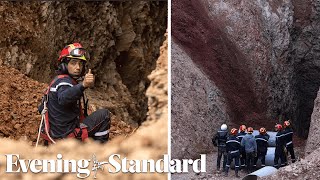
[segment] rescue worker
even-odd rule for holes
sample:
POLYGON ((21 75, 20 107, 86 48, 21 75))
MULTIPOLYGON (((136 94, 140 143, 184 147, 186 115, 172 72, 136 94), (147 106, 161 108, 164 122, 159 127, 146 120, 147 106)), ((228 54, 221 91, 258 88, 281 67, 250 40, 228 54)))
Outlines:
MULTIPOLYGON (((246 163, 246 153, 244 147, 241 146, 240 151, 240 155, 241 155, 240 157, 241 169, 245 169, 246 163)), ((239 128, 239 132, 240 131, 237 136, 238 137, 240 142, 241 142, 243 138, 246 134, 246 127, 245 125, 241 125, 239 128)))
POLYGON ((286 165, 285 162, 285 155, 284 150, 285 140, 283 135, 282 125, 280 124, 276 124, 275 127, 276 132, 277 130, 276 139, 275 157, 274 160, 274 167, 277 168, 277 169, 286 165), (279 167, 279 159, 281 159, 281 164, 279 167))
POLYGON ((253 133, 253 129, 252 127, 248 127, 247 132, 248 132, 243 138, 241 142, 241 146, 243 146, 245 150, 246 154, 246 159, 247 173, 249 173, 253 172, 253 169, 254 159, 256 156, 257 150, 257 146, 255 138, 252 133, 253 133))
POLYGON ((255 157, 255 161, 254 166, 255 168, 258 160, 259 158, 261 161, 261 166, 262 168, 265 167, 265 157, 267 153, 268 143, 269 137, 270 137, 267 133, 265 128, 263 127, 262 126, 259 130, 259 135, 256 135, 255 137, 257 145, 257 156, 255 157))
POLYGON ((228 159, 225 171, 225 176, 228 176, 228 171, 231 163, 235 158, 235 173, 236 177, 239 177, 238 173, 239 167, 240 154, 240 150, 241 146, 240 147, 240 142, 236 135, 238 130, 235 128, 231 129, 231 134, 228 139, 226 143, 226 150, 228 155, 228 159))
POLYGON ((295 158, 293 142, 292 140, 293 135, 293 131, 290 127, 290 121, 288 120, 289 121, 284 121, 284 130, 283 135, 284 133, 285 144, 287 152, 289 152, 291 157, 292 163, 296 162, 295 161, 295 158))
MULTIPOLYGON (((88 137, 92 137, 93 139, 103 143, 107 141, 109 137, 110 119, 110 112, 105 109, 100 109, 85 117, 85 112, 82 105, 86 105, 87 101, 84 97, 84 92, 88 87, 93 87, 95 78, 90 69, 86 75, 85 72, 85 65, 88 60, 88 54, 79 42, 68 45, 62 49, 57 63, 58 67, 57 73, 58 75, 51 83, 44 98, 40 107, 38 108, 40 113, 44 108, 44 102, 46 101, 48 125, 44 128, 47 132, 45 136, 48 136, 50 141, 54 142, 54 140, 72 137, 84 140, 88 137), (85 75, 82 82, 78 82, 78 79, 85 75)), ((45 139, 47 143, 52 143, 45 139)))
POLYGON ((213 140, 213 142, 214 146, 218 146, 218 150, 217 167, 217 171, 220 171, 220 164, 222 156, 223 156, 223 171, 224 171, 226 166, 227 160, 226 144, 228 136, 227 126, 226 124, 222 124, 220 129, 216 134, 213 140))

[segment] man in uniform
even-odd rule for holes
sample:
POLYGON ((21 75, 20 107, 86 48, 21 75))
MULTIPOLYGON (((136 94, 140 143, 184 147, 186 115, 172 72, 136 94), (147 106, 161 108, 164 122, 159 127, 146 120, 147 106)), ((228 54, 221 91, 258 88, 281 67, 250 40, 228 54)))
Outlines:
MULTIPOLYGON (((240 152, 241 157, 240 155, 241 170, 242 169, 244 169, 246 164, 246 155, 245 151, 243 147, 241 147, 240 152)), ((240 132, 238 133, 237 137, 238 137, 240 142, 241 142, 243 138, 246 134, 246 127, 245 125, 241 125, 239 129, 240 132)))
POLYGON ((226 124, 222 124, 220 129, 215 136, 213 140, 212 138, 214 146, 218 146, 218 152, 217 165, 217 169, 218 173, 220 170, 220 165, 222 155, 223 157, 223 170, 224 172, 227 161, 226 144, 226 143, 228 136, 227 126, 226 124))
POLYGON ((282 125, 280 124, 276 124, 275 127, 276 132, 277 130, 276 139, 276 146, 275 150, 274 167, 276 168, 280 168, 279 164, 278 162, 280 158, 281 160, 281 167, 285 166, 285 155, 284 150, 285 140, 283 135, 282 125))
POLYGON ((255 160, 254 166, 255 168, 258 160, 259 159, 261 159, 261 166, 262 168, 265 167, 265 157, 267 153, 268 144, 269 136, 266 132, 266 129, 263 127, 262 126, 259 130, 259 132, 260 134, 255 136, 256 141, 257 145, 257 157, 256 155, 255 160))
POLYGON ((241 142, 241 146, 244 147, 246 153, 246 157, 247 173, 249 173, 253 172, 253 169, 254 159, 256 156, 257 150, 257 146, 255 138, 252 134, 253 133, 253 129, 252 127, 248 127, 247 131, 248 133, 243 138, 241 142))
POLYGON ((296 162, 295 161, 295 158, 293 142, 292 139, 293 135, 293 131, 290 126, 290 121, 288 120, 289 121, 284 121, 284 129, 285 127, 283 134, 285 135, 283 135, 285 140, 285 144, 287 152, 289 152, 291 156, 292 163, 296 162))
POLYGON ((236 177, 239 177, 238 173, 239 167, 240 150, 241 146, 240 147, 240 142, 236 135, 238 130, 235 128, 234 128, 230 130, 231 134, 226 143, 226 150, 228 154, 228 159, 226 167, 225 174, 226 178, 228 175, 228 171, 231 163, 235 158, 235 173, 236 177))

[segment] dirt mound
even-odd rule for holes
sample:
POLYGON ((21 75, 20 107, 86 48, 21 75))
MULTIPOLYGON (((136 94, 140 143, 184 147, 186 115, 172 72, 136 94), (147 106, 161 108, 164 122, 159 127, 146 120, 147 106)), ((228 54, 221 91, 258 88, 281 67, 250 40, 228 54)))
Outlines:
POLYGON ((37 128, 41 119, 40 114, 36 111, 44 91, 47 86, 46 84, 35 81, 29 78, 22 74, 17 70, 13 68, 9 68, 4 66, 0 66, 0 108, 1 109, 0 113, 1 117, 0 124, 0 137, 7 137, 11 139, 18 139, 22 137, 32 140, 35 140, 37 135, 37 128))

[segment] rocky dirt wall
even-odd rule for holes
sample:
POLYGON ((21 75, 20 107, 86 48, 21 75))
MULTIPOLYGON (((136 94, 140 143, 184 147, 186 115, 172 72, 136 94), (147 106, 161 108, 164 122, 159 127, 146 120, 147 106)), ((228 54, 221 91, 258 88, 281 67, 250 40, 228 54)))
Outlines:
POLYGON ((202 72, 181 47, 173 41, 172 44, 172 87, 171 126, 171 145, 172 158, 193 158, 198 157, 200 153, 207 153, 209 149, 213 149, 211 139, 222 123, 229 123, 230 119, 225 108, 226 106, 226 101, 223 97, 222 93, 215 84, 211 82, 204 72, 202 72))
POLYGON ((295 8, 295 22, 291 34, 292 43, 291 44, 288 60, 295 62, 294 67, 294 76, 293 74, 294 82, 294 109, 292 113, 292 118, 296 127, 302 127, 297 129, 299 134, 306 138, 307 138, 309 128, 315 128, 309 124, 312 119, 311 115, 314 109, 314 101, 317 96, 320 84, 319 75, 320 77, 320 42, 319 38, 320 34, 319 30, 320 28, 320 2, 315 0, 312 1, 307 1, 303 2, 299 1, 293 1, 295 8))
POLYGON ((320 91, 318 91, 318 93, 317 97, 314 102, 314 107, 313 112, 311 118, 309 133, 311 135, 309 136, 308 137, 305 150, 305 154, 306 156, 313 152, 315 150, 319 148, 320 142, 320 133, 319 135, 320 129, 320 91))
POLYGON ((48 83, 54 74, 54 64, 60 51, 64 46, 73 42, 81 42, 88 50, 91 56, 88 66, 96 76, 95 88, 88 95, 98 100, 94 102, 98 108, 103 107, 109 109, 120 118, 126 121, 140 123, 146 119, 147 107, 147 98, 144 93, 151 82, 146 78, 156 66, 156 60, 159 55, 159 48, 164 40, 163 36, 166 30, 167 12, 167 2, 153 2, 149 1, 133 2, 79 2, 72 1, 68 2, 0 2, 0 25, 7 28, 0 28, 0 46, 1 64, 10 66, 18 69, 23 73, 39 81, 48 83))
POLYGON ((244 57, 243 63, 246 65, 246 71, 249 71, 253 81, 251 87, 256 96, 256 104, 262 108, 264 113, 268 119, 278 120, 284 114, 289 111, 292 104, 293 92, 291 79, 293 74, 293 62, 287 61, 287 56, 289 52, 290 36, 290 31, 293 21, 293 7, 291 1, 284 0, 278 1, 267 1, 263 0, 255 1, 246 0, 244 1, 204 1, 208 11, 208 15, 211 20, 220 19, 218 25, 232 43, 234 43, 244 57))
MULTIPOLYGON (((23 179, 27 180, 54 179, 77 179, 76 173, 30 173, 5 173, 6 165, 6 156, 3 154, 17 154, 22 159, 57 160, 57 154, 62 154, 62 160, 77 160, 86 159, 91 161, 87 168, 90 172, 88 179, 94 179, 93 162, 93 154, 99 162, 108 161, 109 156, 113 154, 119 154, 122 159, 127 158, 127 170, 129 166, 129 160, 144 160, 155 159, 153 160, 163 159, 163 155, 167 154, 168 142, 168 102, 167 104, 168 88, 168 58, 168 41, 166 40, 160 50, 161 54, 157 61, 157 67, 148 77, 151 83, 147 90, 147 95, 149 103, 148 121, 144 122, 134 133, 118 135, 106 144, 102 145, 91 141, 81 144, 75 140, 69 139, 61 141, 54 145, 47 147, 40 146, 36 148, 29 145, 24 140, 16 141, 0 138, 1 147, 0 150, 0 179, 23 179)), ((103 169, 98 169, 96 176, 99 179, 128 179, 132 180, 149 179, 153 179, 158 180, 167 179, 167 173, 138 173, 134 174, 128 173, 120 173, 112 174, 108 172, 109 165, 102 165, 103 169)), ((30 86, 38 83, 26 78, 25 82, 21 82, 29 88, 22 88, 14 84, 20 85, 18 81, 12 84, 8 89, 13 89, 17 92, 15 87, 19 87, 18 91, 29 90, 30 86)), ((12 76, 23 76, 17 70, 13 70, 12 76)), ((4 99, 0 98, 2 108, 8 98, 4 99)), ((20 111, 28 109, 25 107, 20 107, 20 111)), ((30 128, 30 125, 26 123, 24 126, 30 128)), ((0 70, 4 69, 8 67, 0 67, 0 70)), ((43 169, 39 165, 36 169, 43 169)), ((34 94, 40 94, 37 90, 34 94)), ((28 103, 34 105, 33 101, 28 103)), ((45 86, 41 82, 40 86, 45 86)), ((21 118, 20 112, 18 118, 21 118)), ((115 127, 112 124, 111 128, 115 127)))
POLYGON ((319 87, 319 64, 317 60, 319 56, 319 9, 319 1, 290 1, 286 0, 276 1, 267 1, 263 0, 255 1, 220 1, 216 0, 210 1, 192 1, 182 4, 178 2, 173 2, 173 37, 176 41, 189 55, 192 59, 222 91, 227 102, 228 113, 235 124, 246 123, 257 128, 264 125, 271 131, 275 122, 281 123, 285 120, 291 119, 295 132, 301 137, 307 137, 314 100, 319 87))

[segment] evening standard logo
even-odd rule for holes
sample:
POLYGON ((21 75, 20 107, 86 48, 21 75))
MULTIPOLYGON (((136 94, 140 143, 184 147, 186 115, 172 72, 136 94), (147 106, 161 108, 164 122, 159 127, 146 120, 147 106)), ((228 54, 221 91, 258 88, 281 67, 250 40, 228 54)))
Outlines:
POLYGON ((91 159, 67 160, 63 158, 62 154, 57 154, 56 159, 47 160, 33 159, 21 159, 19 154, 5 154, 6 158, 6 173, 24 173, 28 172, 37 173, 77 173, 76 176, 82 179, 89 177, 92 172, 95 179, 97 177, 98 171, 106 171, 113 174, 118 173, 167 173, 182 173, 189 172, 189 165, 192 166, 193 171, 197 173, 206 172, 206 154, 200 154, 200 159, 193 160, 191 159, 174 159, 170 160, 168 155, 163 155, 163 159, 155 160, 151 159, 147 160, 130 160, 125 157, 123 158, 118 154, 113 154, 109 156, 108 161, 99 161, 95 155, 92 156, 91 159))

